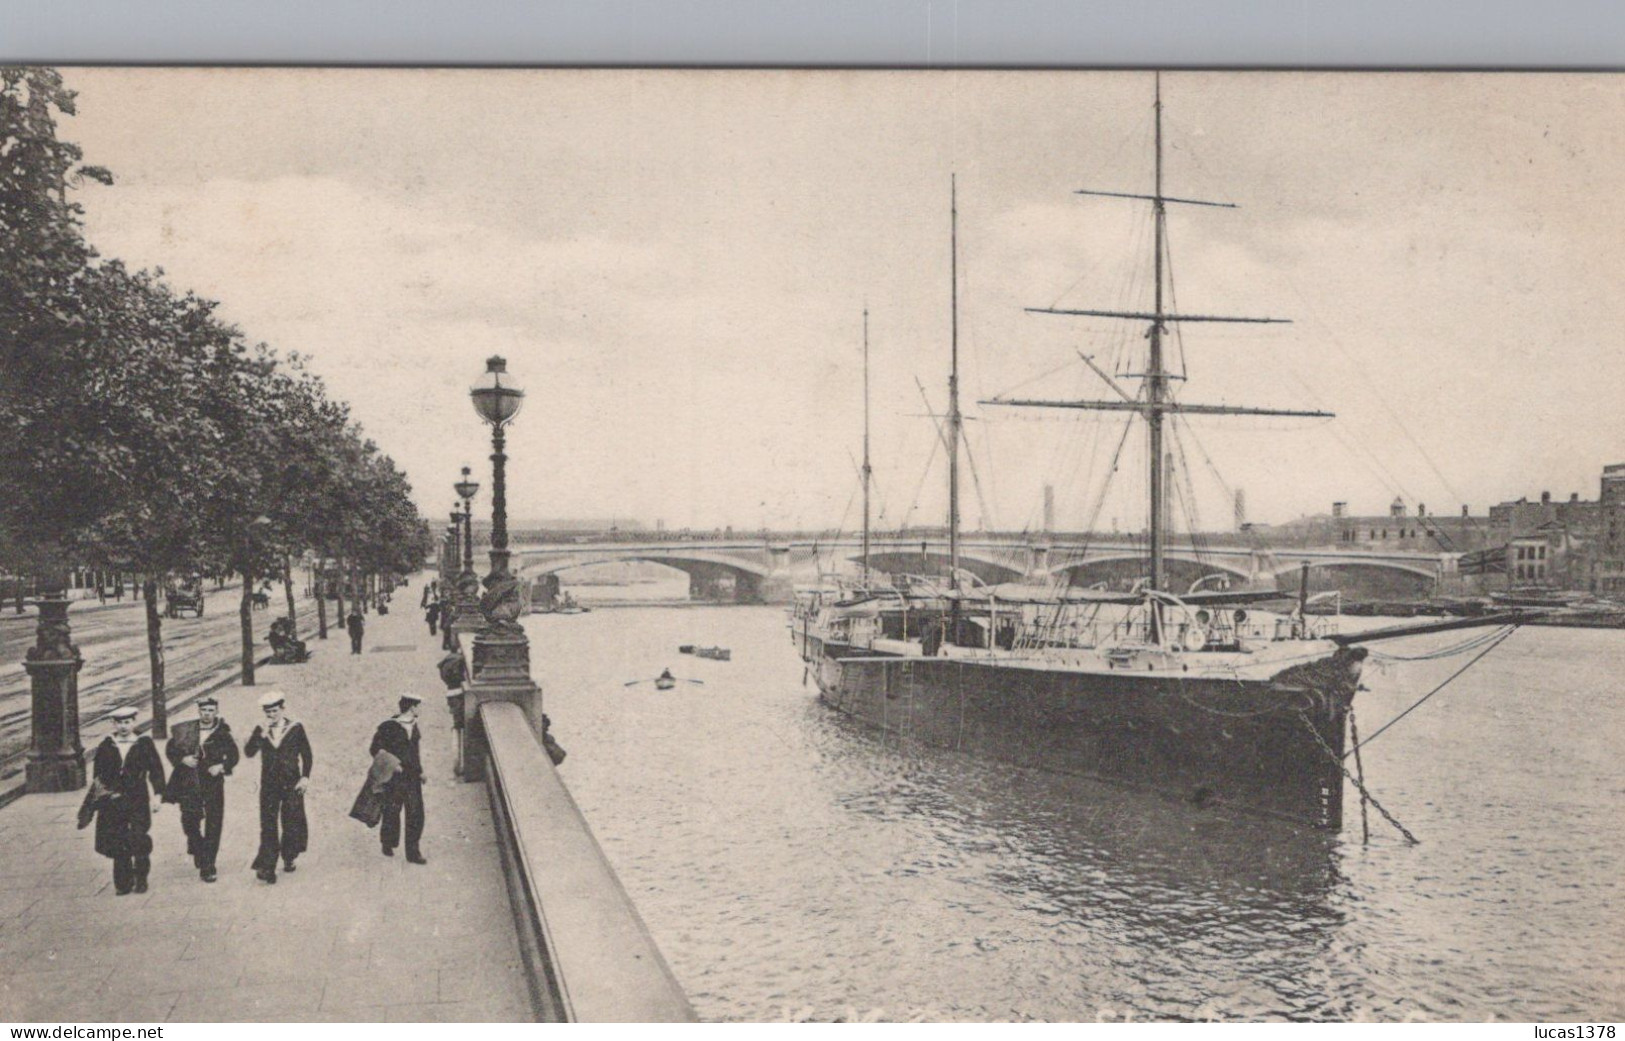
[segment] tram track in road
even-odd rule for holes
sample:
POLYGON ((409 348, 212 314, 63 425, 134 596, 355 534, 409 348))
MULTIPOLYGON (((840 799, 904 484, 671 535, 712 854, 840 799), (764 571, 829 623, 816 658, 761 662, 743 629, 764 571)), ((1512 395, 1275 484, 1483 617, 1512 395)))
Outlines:
MULTIPOLYGON (((132 703, 144 709, 149 706, 151 683, 144 613, 136 612, 130 624, 101 626, 96 640, 80 640, 81 631, 75 627, 75 640, 86 660, 79 676, 80 730, 87 748, 93 741, 95 730, 113 709, 132 703)), ((167 619, 164 627, 167 706, 172 716, 207 691, 218 689, 240 677, 241 643, 236 610, 200 619, 167 619)), ((14 796, 24 766, 30 734, 31 688, 18 653, 8 666, 0 667, 0 805, 14 796)), ((307 601, 301 615, 300 638, 312 641, 317 627, 313 601, 307 601)), ((256 654, 263 649, 263 634, 256 634, 256 654)), ((267 613, 263 629, 275 615, 267 613)))
MULTIPOLYGON (((144 618, 143 604, 137 601, 133 603, 70 613, 74 642, 83 651, 119 637, 128 629, 132 618, 144 618)), ((36 638, 37 616, 31 611, 18 616, 8 609, 0 615, 0 662, 20 661, 36 638)))

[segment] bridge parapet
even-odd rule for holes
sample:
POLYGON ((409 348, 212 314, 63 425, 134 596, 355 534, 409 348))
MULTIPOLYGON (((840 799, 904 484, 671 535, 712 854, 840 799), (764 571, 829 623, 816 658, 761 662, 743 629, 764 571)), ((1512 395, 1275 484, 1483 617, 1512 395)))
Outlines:
MULTIPOLYGON (((533 575, 595 564, 641 559, 688 571, 699 588, 713 590, 731 582, 741 601, 783 602, 791 596, 797 576, 803 580, 832 565, 845 570, 855 568, 862 545, 859 537, 800 536, 664 537, 636 540, 625 537, 514 544, 514 570, 533 575)), ((1271 547, 1232 539, 1226 544, 1212 544, 1203 539, 1169 545, 1168 559, 1184 562, 1189 570, 1206 574, 1222 572, 1257 589, 1274 587, 1278 575, 1295 572, 1306 560, 1317 573, 1338 569, 1376 568, 1436 581, 1453 571, 1452 554, 1404 550, 1377 551, 1363 546, 1271 547)), ((1094 566, 1121 569, 1130 562, 1145 559, 1146 549, 1142 538, 1021 535, 974 533, 961 539, 961 564, 989 583, 1017 580, 1048 582, 1063 574, 1094 566)), ((948 559, 947 541, 943 536, 888 533, 871 537, 871 553, 880 569, 916 573, 940 573, 948 559)))

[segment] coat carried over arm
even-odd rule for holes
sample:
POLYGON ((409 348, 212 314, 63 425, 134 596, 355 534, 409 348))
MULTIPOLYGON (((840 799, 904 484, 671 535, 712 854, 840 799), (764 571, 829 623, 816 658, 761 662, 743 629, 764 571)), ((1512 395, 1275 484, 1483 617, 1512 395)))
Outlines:
POLYGON ((154 795, 165 793, 165 773, 160 755, 149 737, 140 736, 122 756, 112 737, 104 739, 97 747, 92 766, 93 777, 108 794, 96 814, 95 848, 98 853, 111 858, 149 856, 153 847, 150 835, 151 809, 148 785, 154 795))
POLYGON ((196 719, 175 724, 165 750, 172 770, 164 801, 195 808, 200 802, 204 788, 221 785, 225 776, 230 776, 240 761, 239 751, 228 724, 222 720, 200 741, 201 725, 196 719), (198 758, 196 767, 186 766, 182 761, 189 756, 198 758), (217 764, 223 768, 217 776, 209 769, 217 764))

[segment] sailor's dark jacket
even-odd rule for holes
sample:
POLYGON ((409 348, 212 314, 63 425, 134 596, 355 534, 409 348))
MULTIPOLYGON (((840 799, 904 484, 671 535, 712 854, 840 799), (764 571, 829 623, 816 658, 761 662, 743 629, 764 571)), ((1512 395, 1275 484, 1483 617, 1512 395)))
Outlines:
POLYGON ((422 771, 419 749, 419 727, 409 728, 398 719, 392 718, 385 721, 378 726, 368 751, 369 756, 376 757, 380 751, 387 751, 401 763, 401 771, 391 782, 391 787, 406 783, 422 783, 422 771))
POLYGON ((260 783, 262 788, 277 791, 291 790, 300 779, 309 777, 313 764, 313 752, 302 724, 294 720, 278 745, 274 747, 261 726, 257 726, 244 746, 243 753, 252 758, 263 751, 260 783))
POLYGON ((173 769, 164 801, 192 805, 204 789, 220 787, 240 762, 239 750, 227 723, 220 719, 200 745, 201 723, 195 719, 175 724, 164 752, 173 769), (188 756, 197 756, 198 764, 195 768, 183 765, 182 760, 188 756), (208 768, 220 764, 224 769, 219 776, 211 775, 208 768))
POLYGON ((109 794, 97 811, 94 846, 98 853, 108 857, 147 856, 152 848, 150 836, 151 810, 148 784, 154 794, 162 795, 165 791, 165 774, 161 758, 151 739, 144 735, 137 739, 122 758, 112 737, 105 738, 97 747, 92 764, 93 776, 109 794))

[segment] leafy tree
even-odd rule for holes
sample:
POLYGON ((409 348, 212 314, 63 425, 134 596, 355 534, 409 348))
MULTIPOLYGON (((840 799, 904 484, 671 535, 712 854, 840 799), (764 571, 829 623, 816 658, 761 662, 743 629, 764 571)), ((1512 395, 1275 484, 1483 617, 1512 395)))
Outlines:
MULTIPOLYGON (((0 453, 0 481, 9 493, 0 500, 0 526, 10 532, 15 556, 59 564, 64 559, 45 529, 63 530, 94 516, 95 505, 80 479, 104 461, 95 456, 108 449, 86 430, 87 417, 66 411, 48 390, 85 373, 75 354, 87 339, 87 320, 78 292, 94 254, 83 238, 80 205, 69 200, 69 189, 87 177, 110 184, 106 170, 81 165, 81 149, 56 137, 56 115, 74 113, 74 93, 64 88, 59 74, 50 69, 0 67, 0 375, 0 424, 29 451, 0 453)), ((59 589, 62 573, 54 568, 46 580, 59 589)))
POLYGON ((225 460, 208 448, 218 439, 218 417, 199 409, 195 393, 211 373, 230 366, 236 350, 229 333, 212 319, 213 304, 192 296, 178 297, 153 274, 131 274, 115 261, 95 267, 84 281, 81 296, 100 333, 83 354, 95 376, 89 408, 105 413, 102 433, 120 452, 121 468, 104 474, 91 492, 100 509, 96 519, 67 533, 78 559, 106 567, 143 573, 155 735, 167 736, 162 624, 157 604, 160 580, 168 571, 195 567, 197 546, 203 541, 203 507, 220 482, 225 460))
MULTIPOLYGON (((360 431, 295 353, 282 357, 264 344, 253 346, 215 314, 216 304, 168 287, 160 272, 131 272, 117 261, 100 261, 83 236, 82 209, 69 193, 87 180, 111 184, 107 171, 83 164, 80 148, 57 137, 57 117, 74 113, 74 97, 53 69, 3 67, 0 78, 0 421, 25 450, 0 454, 0 565, 60 579, 67 559, 144 574, 155 727, 164 728, 164 660, 156 587, 165 574, 179 569, 237 573, 244 581, 239 609, 244 684, 255 682, 251 599, 257 578, 280 571, 294 617, 289 558, 308 550, 370 576, 415 571, 429 550, 428 527, 417 515, 405 477, 360 431)), ((318 613, 325 631, 325 601, 318 599, 318 613)))

